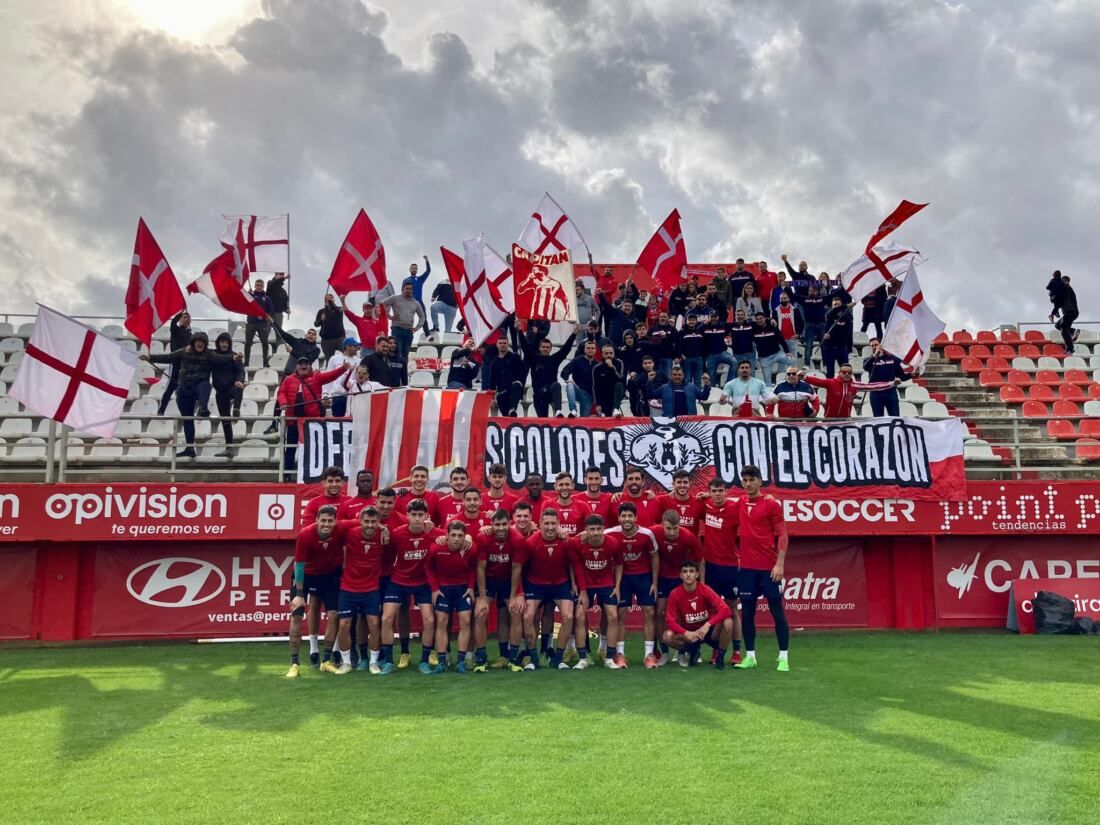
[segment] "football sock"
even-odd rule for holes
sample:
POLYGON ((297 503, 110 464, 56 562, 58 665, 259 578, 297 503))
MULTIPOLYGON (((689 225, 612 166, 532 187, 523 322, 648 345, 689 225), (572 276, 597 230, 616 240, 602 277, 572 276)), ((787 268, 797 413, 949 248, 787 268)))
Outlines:
POLYGON ((381 649, 382 655, 382 660, 385 662, 393 662, 393 647, 392 643, 387 645, 382 645, 381 649))
POLYGON ((590 643, 586 635, 583 642, 582 651, 587 655, 590 651, 590 643))
POLYGON ((741 599, 742 605, 741 616, 743 636, 746 651, 750 651, 755 649, 756 632, 755 617, 757 600, 755 596, 746 597, 744 595, 741 599))
POLYGON ((788 650, 780 650, 778 656, 779 660, 784 661, 788 660, 788 650))
POLYGON ((616 643, 616 652, 621 655, 625 655, 625 641, 620 641, 616 643))
POLYGON ((662 653, 665 654, 669 653, 669 645, 663 641, 659 643, 659 647, 662 653))
POLYGON ((310 653, 315 654, 319 652, 319 647, 318 638, 316 634, 311 634, 309 637, 310 653))
POLYGON ((336 650, 340 657, 341 666, 345 664, 350 665, 351 663, 351 654, 350 650, 336 650))
POLYGON ((376 650, 369 650, 369 664, 373 665, 378 663, 380 654, 380 651, 376 650))
POLYGON ((498 641, 498 647, 499 657, 506 658, 510 657, 510 644, 506 642, 502 642, 498 641))
POLYGON ((645 646, 645 655, 647 656, 653 654, 655 645, 655 642, 647 640, 644 644, 645 646))
POLYGON ((735 652, 740 651, 742 644, 740 640, 734 640, 732 643, 732 647, 735 652))
POLYGON ((564 655, 564 649, 560 647, 555 647, 553 650, 553 654, 551 658, 551 665, 555 666, 561 663, 564 655))
POLYGON ((541 634, 541 650, 548 653, 551 651, 550 641, 552 637, 551 634, 541 634))
POLYGON ((602 634, 599 637, 599 642, 598 651, 603 652, 607 650, 607 640, 606 635, 602 634))
POLYGON ((569 638, 567 645, 567 649, 577 650, 575 638, 569 638))
POLYGON ((421 663, 427 663, 429 659, 431 651, 431 647, 422 647, 421 663))
POLYGON ((467 656, 467 652, 463 650, 457 650, 456 662, 464 662, 467 656))
POLYGON ((364 643, 358 646, 359 655, 361 659, 366 658, 371 654, 371 652, 368 644, 364 643))
POLYGON ((745 650, 745 658, 754 660, 756 659, 756 655, 754 650, 745 650))
POLYGON ((410 642, 409 638, 400 638, 400 650, 401 654, 408 654, 410 642))
POLYGON ((448 656, 447 652, 439 652, 437 654, 440 665, 446 670, 447 664, 447 660, 448 656))
POLYGON ((322 661, 327 662, 332 658, 332 652, 331 648, 326 647, 322 655, 322 661))
POLYGON ((582 648, 581 646, 578 651, 579 653, 580 659, 585 660, 589 657, 589 647, 586 641, 582 648))
POLYGON ((723 663, 726 651, 725 649, 721 648, 717 648, 718 658, 718 663, 723 663))
POLYGON ((295 665, 299 664, 299 654, 295 653, 296 654, 291 654, 291 664, 295 665))
POLYGON ((487 660, 487 651, 485 647, 478 647, 475 652, 475 662, 479 664, 484 664, 487 660))

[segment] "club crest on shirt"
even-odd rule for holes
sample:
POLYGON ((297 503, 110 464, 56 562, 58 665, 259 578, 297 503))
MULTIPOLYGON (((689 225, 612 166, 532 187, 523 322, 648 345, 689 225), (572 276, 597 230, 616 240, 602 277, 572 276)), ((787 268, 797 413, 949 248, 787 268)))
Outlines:
POLYGON ((657 419, 650 423, 626 428, 626 451, 632 463, 639 467, 655 481, 668 490, 671 486, 673 472, 685 470, 694 475, 701 472, 709 465, 713 465, 712 450, 704 428, 694 422, 679 422, 668 419, 657 419))

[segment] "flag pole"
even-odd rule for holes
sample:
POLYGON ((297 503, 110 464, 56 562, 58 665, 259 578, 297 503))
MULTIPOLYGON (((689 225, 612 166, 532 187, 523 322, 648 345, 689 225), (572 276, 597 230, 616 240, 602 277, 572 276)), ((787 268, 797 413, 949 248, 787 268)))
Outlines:
POLYGON ((289 237, 290 233, 289 229, 290 221, 290 215, 288 211, 287 216, 287 253, 286 276, 286 287, 288 310, 290 305, 291 285, 291 273, 289 245, 289 237))

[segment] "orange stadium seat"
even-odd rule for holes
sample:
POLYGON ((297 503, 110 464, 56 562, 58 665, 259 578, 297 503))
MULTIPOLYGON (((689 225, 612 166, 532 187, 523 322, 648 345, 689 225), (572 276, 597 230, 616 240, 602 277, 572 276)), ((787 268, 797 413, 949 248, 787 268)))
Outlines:
POLYGON ((945 346, 944 354, 949 360, 956 361, 961 361, 966 355, 964 348, 955 344, 945 346))
POLYGON ((1021 370, 1009 369, 1007 375, 1006 383, 1019 387, 1025 387, 1029 386, 1033 383, 1029 374, 1021 370))
POLYGON ((966 330, 960 330, 953 333, 951 337, 952 342, 958 344, 969 344, 973 342, 973 338, 970 332, 966 330))
POLYGON ((1018 356, 1029 358, 1033 360, 1038 359, 1042 354, 1038 346, 1032 344, 1026 343, 1020 345, 1018 352, 1018 356))
POLYGON ((995 355, 986 361, 986 369, 994 370, 1005 374, 1011 367, 1010 359, 995 355))
POLYGON ((1024 402, 1025 398, 1024 391, 1020 387, 1008 384, 1000 388, 999 395, 1002 403, 1011 404, 1019 404, 1024 402))
POLYGON ((1090 438, 1082 438, 1077 441, 1076 448, 1077 457, 1082 460, 1091 461, 1100 460, 1100 441, 1090 438))
POLYGON ((968 355, 973 358, 978 358, 985 359, 991 357, 992 353, 989 348, 989 347, 984 344, 974 344, 969 347, 968 355))
POLYGON ((1028 398, 1035 401, 1051 402, 1057 399, 1053 389, 1049 386, 1038 384, 1033 384, 1029 389, 1028 398))
POLYGON ((1052 410, 1052 414, 1057 417, 1070 418, 1080 416, 1080 409, 1077 403, 1073 401, 1059 400, 1054 402, 1052 410))
POLYGON ((1066 355, 1065 348, 1060 344, 1048 343, 1043 346, 1042 353, 1043 356, 1058 358, 1064 358, 1066 355))
POLYGON ((1005 344, 997 344, 993 346, 992 351, 993 355, 1010 359, 1016 356, 1016 347, 1005 344))
POLYGON ((1066 440, 1075 440, 1080 437, 1075 429, 1072 421, 1061 419, 1051 419, 1046 425, 1048 436, 1061 441, 1066 440))
POLYGON ((1022 339, 1019 332, 1014 329, 1005 329, 1001 331, 1000 339, 1003 343, 1010 344, 1019 343, 1022 339))
POLYGON ((1024 334, 1024 341, 1032 343, 1044 343, 1047 339, 1046 335, 1042 332, 1038 330, 1027 330, 1024 334))
POLYGON ((1032 401, 1025 401, 1022 409, 1022 413, 1025 418, 1044 418, 1048 417, 1049 413, 1047 406, 1043 402, 1031 400, 1032 401))
POLYGON ((965 373, 969 374, 980 373, 984 368, 983 361, 979 358, 967 356, 961 359, 960 364, 960 369, 965 373))
POLYGON ((1063 400, 1082 401, 1086 400, 1087 396, 1082 388, 1075 384, 1068 384, 1062 384, 1059 388, 1059 398, 1063 400))
POLYGON ((994 370, 985 369, 980 372, 979 377, 979 384, 981 387, 998 388, 1004 385, 1005 381, 1001 373, 994 370))
POLYGON ((1093 382, 1085 371, 1078 369, 1067 369, 1062 377, 1063 382, 1085 386, 1093 382))
POLYGON ((1052 370, 1038 370, 1035 375, 1035 383, 1050 385, 1057 385, 1061 383, 1061 380, 1056 372, 1052 370))

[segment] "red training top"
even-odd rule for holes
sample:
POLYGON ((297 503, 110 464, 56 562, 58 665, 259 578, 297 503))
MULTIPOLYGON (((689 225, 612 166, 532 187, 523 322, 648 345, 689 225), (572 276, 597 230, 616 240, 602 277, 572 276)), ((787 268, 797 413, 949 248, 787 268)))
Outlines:
POLYGON ((689 592, 684 585, 676 587, 669 595, 666 611, 666 626, 675 633, 682 634, 699 628, 706 624, 717 627, 724 619, 732 617, 732 611, 713 589, 702 583, 697 583, 694 590, 689 592))
POLYGON ((702 547, 698 538, 688 529, 680 526, 677 538, 669 541, 662 526, 653 530, 657 540, 659 555, 659 576, 666 578, 678 578, 680 574, 680 567, 684 560, 689 559, 700 561, 703 557, 702 547))
POLYGON ((407 512, 407 507, 410 502, 416 499, 421 499, 427 504, 429 518, 434 512, 435 505, 439 497, 438 493, 434 491, 426 489, 422 494, 417 494, 410 488, 406 488, 398 492, 396 500, 395 509, 403 514, 407 512))
POLYGON ((558 585, 569 582, 569 570, 572 565, 577 582, 583 581, 583 573, 569 545, 569 539, 544 539, 539 531, 532 534, 523 544, 513 558, 513 563, 523 566, 525 580, 533 585, 547 586, 558 585))
POLYGON ((512 564, 514 557, 526 539, 514 528, 509 528, 508 536, 502 541, 492 534, 479 535, 474 539, 479 561, 487 562, 485 575, 486 581, 510 581, 512 574, 512 564))
POLYGON ((658 552, 656 539, 652 531, 644 527, 639 527, 633 536, 627 536, 619 525, 606 531, 605 535, 611 534, 622 544, 623 566, 623 575, 640 575, 652 573, 652 556, 658 552))
POLYGON ((358 519, 360 512, 368 506, 374 506, 376 502, 375 496, 368 497, 364 497, 357 495, 353 497, 344 496, 344 499, 338 506, 337 516, 338 520, 343 520, 358 519))
POLYGON ((582 536, 571 540, 571 548, 584 572, 583 581, 578 581, 578 589, 611 588, 615 586, 614 568, 623 564, 621 542, 615 537, 604 534, 602 546, 594 547, 588 544, 582 536))
POLYGON ((425 569, 429 586, 433 592, 440 590, 441 586, 464 586, 471 589, 475 587, 475 575, 477 554, 474 549, 451 550, 446 544, 442 546, 433 544, 429 550, 425 565, 425 569))
POLYGON ((735 502, 727 499, 721 509, 716 508, 711 500, 706 501, 702 521, 701 536, 705 562, 735 567, 739 565, 739 558, 737 544, 737 508, 735 502))
POLYGON ((747 495, 742 495, 736 502, 739 526, 740 552, 741 567, 753 570, 772 570, 778 559, 777 541, 782 536, 786 536, 786 528, 781 505, 777 500, 761 496, 751 500, 747 495))
POLYGON ((369 539, 364 538, 357 522, 340 522, 346 532, 344 537, 345 559, 340 586, 342 590, 358 593, 367 593, 378 589, 384 558, 388 547, 381 542, 381 530, 376 530, 374 536, 369 539))
POLYGON ((424 563, 429 549, 439 537, 445 535, 444 531, 436 529, 422 533, 413 533, 409 526, 402 526, 393 531, 390 539, 394 556, 394 564, 391 576, 391 583, 406 587, 424 586, 427 582, 424 563))
POLYGON ((303 529, 297 536, 294 563, 305 563, 304 571, 306 575, 314 576, 328 574, 340 568, 343 562, 343 532, 338 525, 329 538, 322 540, 318 535, 316 525, 314 524, 303 529))
POLYGON ((699 523, 705 505, 704 501, 700 500, 689 494, 688 500, 680 500, 670 493, 658 496, 650 503, 646 514, 647 518, 646 523, 658 527, 664 514, 667 510, 675 510, 680 516, 680 526, 698 535, 699 523))
POLYGON ((337 519, 341 518, 339 511, 340 506, 350 498, 347 495, 341 492, 334 496, 330 496, 322 494, 310 500, 302 511, 301 524, 304 527, 315 523, 319 509, 324 506, 331 505, 337 507, 337 519))

